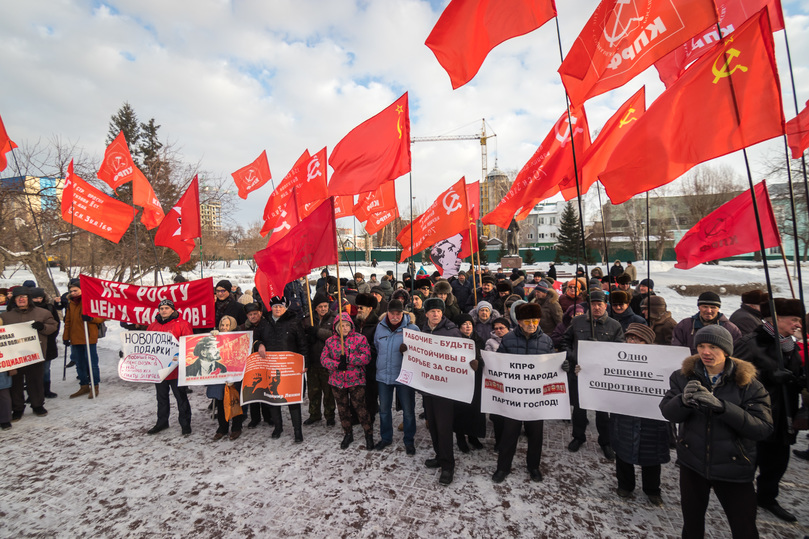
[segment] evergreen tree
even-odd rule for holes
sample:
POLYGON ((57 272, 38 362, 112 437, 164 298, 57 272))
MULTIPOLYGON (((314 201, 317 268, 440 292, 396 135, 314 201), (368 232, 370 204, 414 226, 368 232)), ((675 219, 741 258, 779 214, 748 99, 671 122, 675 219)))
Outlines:
POLYGON ((143 158, 143 162, 148 168, 150 163, 158 159, 160 155, 159 153, 164 145, 159 141, 157 132, 160 126, 155 124, 154 118, 151 118, 148 123, 141 123, 139 135, 140 143, 138 149, 143 158))
POLYGON ((483 266, 483 264, 488 264, 488 258, 486 248, 486 243, 483 241, 482 237, 478 237, 478 245, 480 262, 483 266))
POLYGON ((141 163, 140 160, 141 154, 140 145, 142 124, 138 122, 137 116, 134 110, 128 102, 125 102, 115 115, 111 116, 106 144, 109 145, 118 135, 122 130, 130 149, 134 161, 140 167, 141 163))
POLYGON ((535 262, 534 253, 533 249, 528 249, 525 254, 525 257, 524 262, 528 265, 534 264, 535 262))
POLYGON ((558 242, 556 246, 557 252, 557 260, 563 262, 570 262, 583 261, 581 239, 580 221, 574 208, 572 201, 568 201, 562 214, 559 227, 557 237, 558 242))

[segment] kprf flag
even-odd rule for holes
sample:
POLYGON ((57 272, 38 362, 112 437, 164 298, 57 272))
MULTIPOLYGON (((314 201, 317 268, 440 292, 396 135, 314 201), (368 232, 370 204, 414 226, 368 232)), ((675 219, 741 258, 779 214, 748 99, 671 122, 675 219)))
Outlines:
POLYGON ((506 40, 526 34, 538 28, 556 15, 556 9, 553 0, 452 0, 443 12, 425 43, 432 50, 441 66, 447 71, 454 90, 465 84, 475 76, 489 52, 495 47, 506 40))
POLYGON ((297 193, 293 190, 292 196, 288 199, 284 209, 282 209, 281 213, 276 221, 276 226, 271 232, 267 245, 268 247, 281 240, 299 223, 301 219, 298 212, 297 193))
POLYGON ((784 28, 784 23, 780 0, 716 0, 719 19, 719 29, 714 23, 663 57, 654 64, 664 85, 668 87, 684 72, 687 66, 709 50, 712 44, 731 33, 766 6, 768 10, 773 32, 784 28))
POLYGON ((413 253, 417 253, 443 239, 447 238, 467 229, 469 216, 466 195, 465 178, 462 177, 458 182, 441 194, 427 210, 401 231, 396 240, 403 246, 400 262, 403 261, 413 253))
POLYGON ((287 236, 270 246, 255 253, 254 258, 267 280, 267 287, 270 297, 261 296, 266 301, 273 295, 283 296, 283 289, 286 284, 309 273, 315 267, 337 264, 336 229, 333 202, 329 198, 285 235, 287 236))
POLYGON ((232 176, 237 187, 239 197, 246 200, 249 193, 258 189, 271 179, 271 173, 265 149, 252 163, 241 168, 233 173, 232 176))
POLYGON ((602 0, 576 40, 558 70, 568 94, 573 104, 581 104, 588 99, 623 85, 650 66, 660 58, 715 22, 716 18, 713 0, 602 0))
POLYGON ((373 235, 400 216, 398 211, 398 207, 396 205, 391 209, 385 210, 369 215, 365 225, 366 234, 373 235))
POLYGON ((335 217, 337 218, 348 217, 352 215, 353 208, 354 204, 354 199, 353 195, 346 195, 340 196, 333 197, 335 210, 335 217))
POLYGON ((763 10, 758 17, 753 18, 699 59, 670 87, 656 100, 617 145, 604 171, 599 176, 613 204, 623 203, 634 195, 669 183, 700 163, 784 134, 784 121, 780 88, 767 12, 763 10))
MULTIPOLYGON (((718 208, 702 219, 684 235, 675 247, 677 262, 675 266, 680 269, 688 269, 705 262, 760 250, 761 248, 756 225, 756 217, 750 190, 746 191, 718 208)), ((779 246, 781 241, 765 182, 763 181, 755 186, 756 200, 759 212, 765 249, 779 246)))
POLYGON ((152 229, 158 226, 163 220, 165 216, 160 203, 153 189, 148 180, 137 167, 133 179, 133 204, 143 207, 143 210, 140 221, 147 229, 152 229))
POLYGON ((295 163, 291 169, 271 194, 265 207, 263 216, 264 222, 260 234, 264 237, 278 226, 279 220, 283 220, 282 213, 289 212, 288 206, 300 177, 299 174, 306 166, 311 157, 307 149, 305 150, 295 163))
POLYGON ((478 181, 466 185, 467 202, 470 222, 469 227, 469 232, 462 233, 463 238, 461 249, 459 256, 462 259, 467 257, 479 251, 477 228, 477 222, 480 218, 480 182, 478 181))
MULTIPOLYGON (((300 211, 307 204, 316 204, 328 198, 327 175, 327 155, 326 146, 313 155, 306 161, 304 169, 297 172, 297 179, 295 183, 295 187, 297 192, 297 199, 300 211)), ((305 217, 308 213, 301 212, 301 217, 305 217)))
POLYGON ((408 105, 408 94, 404 93, 399 99, 382 111, 353 129, 335 146, 329 159, 329 163, 334 170, 329 186, 329 195, 351 195, 372 191, 385 182, 395 179, 411 171, 409 110, 408 105))
POLYGON ((792 154, 792 159, 798 159, 802 156, 804 151, 809 147, 809 101, 807 101, 806 106, 798 115, 786 124, 786 129, 788 144, 792 154))
POLYGON ((372 213, 379 213, 387 210, 391 210, 396 207, 395 188, 395 182, 386 182, 374 191, 360 195, 357 203, 353 209, 353 214, 361 222, 365 222, 372 213))
POLYGON ((161 246, 168 247, 177 253, 180 259, 179 265, 188 262, 195 245, 194 238, 201 237, 201 226, 199 210, 199 192, 198 179, 196 175, 189 186, 161 223, 155 235, 154 244, 161 246))
POLYGON ((1 117, 0 118, 0 173, 7 167, 7 162, 6 153, 17 147, 17 145, 9 138, 1 117))
POLYGON ((97 173, 97 177, 106 183, 114 190, 130 181, 135 177, 136 171, 140 172, 135 164, 122 129, 119 133, 106 149, 102 163, 97 173))
POLYGON ((492 224, 506 230, 517 212, 530 212, 537 202, 554 195, 559 191, 559 185, 564 179, 573 176, 573 154, 571 142, 571 125, 572 123, 573 144, 577 145, 576 151, 580 153, 584 151, 585 139, 589 147, 589 130, 583 108, 571 107, 569 120, 567 111, 563 113, 530 159, 519 172, 508 193, 493 210, 482 218, 483 224, 492 224))
POLYGON ((107 195, 91 185, 74 173, 73 159, 68 167, 64 188, 62 192, 61 213, 63 220, 71 224, 116 243, 118 243, 134 218, 132 207, 107 195))
MULTIPOLYGON (((580 167, 581 194, 585 194, 598 179, 598 175, 603 171, 612 153, 617 145, 646 110, 645 99, 645 85, 624 103, 612 117, 606 123, 593 143, 583 155, 580 167)), ((561 190, 565 200, 570 200, 577 195, 575 186, 561 190)))

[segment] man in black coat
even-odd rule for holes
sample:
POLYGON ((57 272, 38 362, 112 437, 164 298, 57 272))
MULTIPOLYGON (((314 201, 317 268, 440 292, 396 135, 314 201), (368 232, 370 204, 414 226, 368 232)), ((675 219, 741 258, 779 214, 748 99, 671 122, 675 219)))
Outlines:
POLYGON ((803 305, 796 299, 774 298, 775 316, 771 315, 771 304, 767 302, 761 304, 763 324, 749 334, 742 337, 735 346, 735 355, 754 364, 758 372, 758 378, 770 395, 774 433, 765 440, 757 443, 756 464, 759 470, 757 481, 757 504, 786 522, 795 522, 797 518, 778 503, 779 483, 787 468, 790 455, 790 445, 796 442, 796 432, 792 429, 791 421, 798 408, 798 397, 800 389, 801 364, 799 354, 792 336, 801 329, 804 313, 803 305))
POLYGON ((307 336, 309 349, 307 360, 307 377, 309 404, 309 417, 304 421, 303 425, 309 425, 320 422, 324 415, 328 426, 334 426, 336 405, 331 386, 328 382, 329 372, 320 364, 320 357, 324 348, 326 340, 334 334, 332 328, 336 313, 329 308, 331 303, 329 297, 322 293, 316 293, 312 303, 314 310, 314 325, 308 316, 303 321, 303 326, 307 336), (323 411, 321 415, 321 401, 323 405, 323 411))
POLYGON ((760 304, 767 301, 768 294, 762 290, 758 289, 745 291, 741 296, 741 307, 732 313, 729 319, 732 323, 736 325, 742 335, 746 335, 752 332, 762 324, 762 317, 760 304))
POLYGON ((464 272, 460 272, 456 277, 450 277, 448 280, 452 288, 452 293, 457 300, 461 312, 466 313, 474 307, 474 295, 471 281, 469 280, 464 272))
MULTIPOLYGON (((247 320, 244 324, 240 325, 236 328, 239 331, 252 331, 252 340, 251 352, 257 352, 261 340, 261 336, 266 333, 268 324, 267 320, 262 317, 262 309, 260 305, 256 303, 251 303, 244 306, 247 320)), ((267 424, 272 425, 272 416, 271 405, 264 403, 258 403, 254 402, 249 405, 249 410, 251 419, 247 426, 248 429, 254 429, 260 424, 263 415, 264 420, 267 424)))
MULTIPOLYGON (((579 341, 624 342, 624 334, 619 322, 611 318, 607 314, 606 298, 603 291, 597 290, 590 293, 589 301, 590 309, 584 316, 575 316, 564 335, 561 350, 567 351, 567 359, 569 363, 569 373, 570 399, 573 409, 571 420, 573 429, 573 438, 568 447, 569 451, 576 453, 586 440, 586 428, 589 423, 586 410, 580 409, 579 402, 577 380, 575 369, 578 364, 577 351, 579 341)), ((596 410, 596 425, 598 433, 598 442, 606 458, 611 461, 616 457, 610 444, 609 431, 609 413, 596 410)))

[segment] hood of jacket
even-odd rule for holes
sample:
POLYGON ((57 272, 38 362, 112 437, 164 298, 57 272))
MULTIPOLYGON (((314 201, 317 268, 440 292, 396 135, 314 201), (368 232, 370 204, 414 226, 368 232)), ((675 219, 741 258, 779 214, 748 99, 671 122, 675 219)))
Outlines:
MULTIPOLYGON (((729 357, 725 364, 724 375, 732 374, 735 382, 739 387, 746 387, 756 378, 757 374, 755 366, 750 362, 733 357, 729 357)), ((697 370, 697 364, 702 365, 699 355, 696 354, 689 357, 684 360, 681 368, 681 372, 684 376, 688 377, 694 374, 703 379, 703 374, 697 370)))

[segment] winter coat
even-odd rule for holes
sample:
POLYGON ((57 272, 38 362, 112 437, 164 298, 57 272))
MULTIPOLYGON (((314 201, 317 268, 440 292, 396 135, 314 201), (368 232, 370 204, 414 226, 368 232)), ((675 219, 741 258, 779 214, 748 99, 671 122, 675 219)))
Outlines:
POLYGON ((45 360, 52 360, 58 358, 58 354, 57 341, 59 329, 61 328, 61 320, 58 309, 47 295, 40 304, 33 302, 34 305, 48 310, 52 315, 57 324, 57 330, 47 336, 47 351, 45 356, 45 360))
POLYGON ((266 351, 286 351, 300 354, 306 358, 308 353, 308 344, 305 333, 301 324, 301 320, 297 318, 294 312, 287 310, 277 321, 270 317, 267 321, 267 325, 263 328, 259 326, 260 334, 258 338, 264 345, 266 351))
MULTIPOLYGON (((315 311, 315 326, 317 329, 315 335, 307 334, 309 352, 307 356, 307 368, 320 367, 320 359, 326 340, 333 335, 332 326, 337 313, 335 311, 329 310, 326 315, 321 319, 315 311)), ((312 326, 310 320, 307 316, 302 322, 304 328, 312 326)))
MULTIPOLYGON (((796 432, 790 434, 787 422, 789 418, 793 418, 798 408, 798 397, 800 389, 796 384, 785 384, 776 382, 773 378, 773 374, 778 370, 778 352, 775 346, 781 346, 776 341, 761 325, 752 333, 744 336, 734 344, 734 354, 738 357, 752 363, 758 372, 757 377, 769 394, 771 407, 774 431, 766 441, 788 445, 796 442, 796 432)), ((792 352, 783 352, 784 367, 798 377, 802 374, 799 353, 796 346, 792 352)))
POLYGON ((357 317, 353 317, 352 321, 357 332, 362 334, 365 337, 369 344, 371 351, 372 362, 376 358, 377 352, 374 344, 374 336, 380 320, 379 316, 372 310, 364 320, 361 320, 357 317))
POLYGON ((257 352, 262 341, 260 339, 262 333, 266 331, 266 327, 268 323, 266 319, 261 318, 255 326, 248 320, 243 324, 236 327, 236 331, 248 331, 252 333, 251 342, 251 350, 253 353, 257 352))
POLYGON ((438 325, 433 329, 429 328, 429 324, 427 321, 420 329, 422 332, 441 336, 462 337, 460 331, 454 323, 445 317, 442 318, 438 325))
POLYGON ((555 265, 551 264, 547 272, 547 276, 555 281, 557 276, 555 265))
POLYGON ((728 320, 737 326, 742 335, 746 335, 753 332, 756 328, 762 324, 761 312, 747 305, 742 304, 741 307, 732 314, 728 320))
POLYGON ((619 314, 615 313, 614 311, 609 314, 610 317, 620 323, 623 331, 626 331, 630 323, 638 323, 646 325, 646 319, 641 316, 637 315, 631 308, 632 307, 628 307, 623 313, 619 314))
MULTIPOLYGON (((165 319, 161 317, 159 313, 155 315, 155 320, 148 325, 145 331, 166 332, 170 333, 178 340, 185 335, 193 335, 193 330, 189 323, 184 319, 180 317, 178 311, 174 310, 169 317, 165 319)), ((178 378, 178 369, 174 369, 166 378, 166 380, 174 380, 178 378)))
POLYGON ((253 295, 251 290, 247 290, 239 297, 238 302, 243 305, 247 305, 255 302, 253 295))
POLYGON ((503 337, 497 352, 502 353, 528 355, 549 354, 555 352, 551 338, 539 328, 533 334, 527 335, 523 332, 522 328, 518 326, 503 337))
POLYGON ((358 386, 366 385, 366 371, 365 366, 371 361, 371 354, 370 347, 366 338, 354 330, 354 324, 347 315, 334 318, 333 327, 334 334, 326 342, 320 360, 321 364, 329 371, 329 385, 342 389, 358 386), (343 337, 343 346, 342 351, 346 355, 347 367, 345 371, 338 370, 341 354, 341 339, 337 331, 337 326, 342 320, 351 322, 351 333, 343 337))
POLYGON ((421 309, 417 309, 413 308, 411 303, 410 309, 412 314, 411 318, 416 326, 420 327, 427 322, 426 313, 423 308, 421 309))
POLYGON ((14 302, 9 303, 9 310, 0 315, 0 320, 3 325, 8 325, 20 323, 32 323, 36 321, 44 323, 44 328, 37 331, 42 355, 44 359, 47 355, 48 341, 48 336, 54 333, 58 330, 58 325, 49 310, 32 305, 29 297, 29 306, 23 310, 16 306, 14 302))
POLYGON ((461 312, 466 313, 473 307, 474 297, 472 284, 470 280, 466 278, 462 283, 458 278, 454 277, 449 280, 452 287, 452 293, 456 299, 461 312))
POLYGON ((9 389, 12 385, 12 378, 7 371, 2 371, 4 372, 0 372, 0 391, 9 389))
MULTIPOLYGON (((689 348, 692 354, 696 354, 697 350, 693 343, 694 341, 694 334, 705 325, 698 313, 690 317, 682 320, 674 328, 671 344, 675 346, 685 346, 689 348)), ((738 342, 742 335, 738 328, 728 320, 728 318, 720 312, 716 319, 718 324, 729 331, 734 341, 734 346, 738 342)))
POLYGON ((287 298, 289 305, 288 309, 293 311, 300 319, 303 315, 305 298, 303 288, 299 280, 295 280, 288 283, 284 286, 283 294, 285 298, 287 298))
POLYGON ((563 311, 558 301, 559 296, 555 289, 549 287, 544 298, 536 297, 532 302, 540 304, 541 312, 540 327, 544 333, 550 335, 562 320, 563 316, 563 311))
POLYGON ((574 318, 563 336, 561 349, 567 352, 567 358, 571 364, 570 372, 574 372, 572 368, 578 363, 577 356, 577 343, 580 341, 625 342, 624 334, 622 329, 620 323, 605 314, 594 321, 595 335, 594 339, 590 320, 593 313, 589 312, 585 314, 574 318))
POLYGON ((215 310, 215 328, 218 328, 221 320, 225 315, 233 317, 237 321, 237 325, 245 324, 246 319, 246 315, 244 310, 244 306, 237 301, 232 294, 229 294, 226 299, 222 300, 217 299, 214 304, 215 310))
POLYGON ((632 283, 633 282, 637 281, 637 270, 635 266, 630 264, 628 264, 624 269, 624 273, 630 277, 632 283))
POLYGON ((652 466, 670 462, 669 435, 669 423, 662 421, 611 413, 609 426, 610 434, 610 443, 617 456, 626 463, 643 466, 652 466))
POLYGON ((565 312, 572 306, 585 301, 582 294, 577 295, 575 298, 571 298, 570 296, 564 293, 559 296, 558 301, 560 308, 563 313, 565 312))
POLYGON ((630 301, 630 308, 636 313, 641 313, 642 311, 641 305, 643 301, 647 299, 647 297, 653 297, 657 295, 652 291, 642 294, 640 292, 636 291, 630 301))
POLYGON ((727 358, 723 375, 712 393, 724 403, 725 412, 717 413, 685 405, 682 400, 683 391, 689 380, 697 380, 711 392, 711 385, 698 355, 692 355, 683 362, 681 369, 672 373, 670 377, 670 387, 659 406, 664 417, 671 422, 680 424, 677 439, 678 464, 689 468, 707 479, 743 483, 751 482, 754 478, 756 465, 756 442, 767 438, 773 430, 769 396, 761 383, 756 378, 755 367, 749 362, 734 358, 727 358))
POLYGON ((386 301, 389 300, 393 292, 393 287, 388 279, 384 279, 379 283, 379 287, 381 288, 384 295, 384 298, 386 301))
POLYGON ((403 340, 403 329, 409 329, 415 331, 419 331, 418 327, 412 323, 409 314, 404 314, 401 323, 395 330, 391 330, 387 316, 377 325, 374 337, 374 344, 377 351, 376 372, 376 381, 389 385, 393 385, 400 372, 403 358, 403 354, 399 350, 403 340))
POLYGON ((478 287, 476 291, 476 295, 478 303, 481 301, 486 301, 493 305, 495 301, 500 297, 495 287, 488 293, 484 293, 482 288, 478 287))
POLYGON ((455 320, 462 312, 459 306, 456 298, 452 294, 448 295, 445 303, 444 316, 445 317, 451 320, 455 320))
POLYGON ((499 337, 493 330, 490 334, 490 338, 486 341, 485 345, 484 350, 489 351, 496 352, 499 348, 502 341, 502 337, 499 337))
POLYGON ((613 281, 618 277, 624 273, 624 269, 622 265, 618 264, 614 264, 610 267, 609 274, 610 280, 613 281))
POLYGON ((512 293, 517 295, 524 300, 525 296, 525 278, 521 275, 511 282, 512 286, 512 293))
POLYGON ((475 307, 469 314, 472 316, 476 334, 485 340, 490 336, 493 329, 493 321, 502 316, 496 309, 492 309, 490 318, 485 322, 480 321, 478 314, 478 307, 475 307))
MULTIPOLYGON (((77 298, 70 298, 65 312, 63 336, 62 337, 63 341, 78 345, 83 345, 87 344, 85 337, 84 326, 82 318, 82 310, 81 295, 77 298)), ((87 324, 87 328, 89 339, 89 344, 97 344, 98 338, 98 327, 105 319, 98 317, 93 317, 87 324)))
POLYGON ((362 281, 364 282, 359 283, 357 289, 358 293, 363 294, 370 294, 371 292, 371 288, 372 288, 371 284, 366 281, 362 281))

